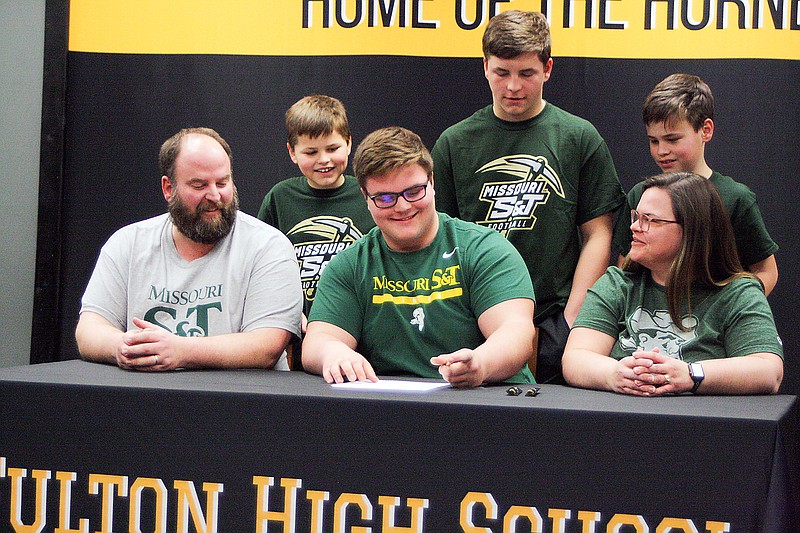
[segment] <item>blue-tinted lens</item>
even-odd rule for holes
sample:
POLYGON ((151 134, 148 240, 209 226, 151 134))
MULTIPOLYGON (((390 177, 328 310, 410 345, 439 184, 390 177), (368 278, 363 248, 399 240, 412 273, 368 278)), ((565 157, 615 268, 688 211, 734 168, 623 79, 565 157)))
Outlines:
POLYGON ((391 206, 396 202, 397 198, 397 194, 388 193, 384 193, 386 194, 382 194, 374 196, 373 199, 377 205, 382 206, 391 206))

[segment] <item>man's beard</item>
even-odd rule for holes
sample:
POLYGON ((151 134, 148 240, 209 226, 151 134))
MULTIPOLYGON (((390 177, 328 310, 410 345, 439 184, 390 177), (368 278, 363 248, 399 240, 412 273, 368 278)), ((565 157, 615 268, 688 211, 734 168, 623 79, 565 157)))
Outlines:
POLYGON ((169 213, 172 221, 179 231, 192 241, 203 244, 215 244, 228 235, 234 223, 238 209, 238 194, 234 185, 231 202, 227 205, 222 202, 211 202, 204 199, 193 211, 187 207, 178 194, 174 194, 168 204, 169 213), (206 222, 203 215, 205 211, 219 209, 219 216, 206 222))

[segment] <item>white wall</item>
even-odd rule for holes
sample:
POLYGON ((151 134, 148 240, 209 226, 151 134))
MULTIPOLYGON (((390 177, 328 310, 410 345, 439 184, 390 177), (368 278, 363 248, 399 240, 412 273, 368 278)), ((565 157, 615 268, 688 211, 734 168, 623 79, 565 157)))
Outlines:
POLYGON ((30 345, 35 273, 42 89, 45 7, 46 0, 0 0, 0 367, 28 364, 30 360, 30 345))

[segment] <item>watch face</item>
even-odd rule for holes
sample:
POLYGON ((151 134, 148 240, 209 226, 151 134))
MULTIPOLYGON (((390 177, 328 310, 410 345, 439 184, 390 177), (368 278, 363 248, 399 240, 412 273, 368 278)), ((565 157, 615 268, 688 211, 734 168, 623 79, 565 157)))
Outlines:
POLYGON ((690 393, 695 394, 704 378, 704 373, 702 365, 699 363, 691 363, 688 365, 690 376, 694 383, 694 385, 690 391, 690 393))

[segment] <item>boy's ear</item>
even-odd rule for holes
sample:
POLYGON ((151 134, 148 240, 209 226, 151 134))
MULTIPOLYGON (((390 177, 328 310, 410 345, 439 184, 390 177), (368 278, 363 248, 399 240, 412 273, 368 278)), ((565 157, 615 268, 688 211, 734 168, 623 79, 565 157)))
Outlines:
POLYGON ((293 163, 297 164, 297 161, 294 150, 290 143, 287 142, 286 146, 290 157, 293 163))
POLYGON ((543 72, 544 76, 544 81, 548 81, 549 80, 552 73, 553 65, 553 58, 549 58, 547 62, 547 63, 544 64, 544 68, 543 72))
POLYGON ((714 124, 712 119, 706 118, 701 127, 701 134, 703 142, 708 142, 712 139, 714 130, 714 124))

